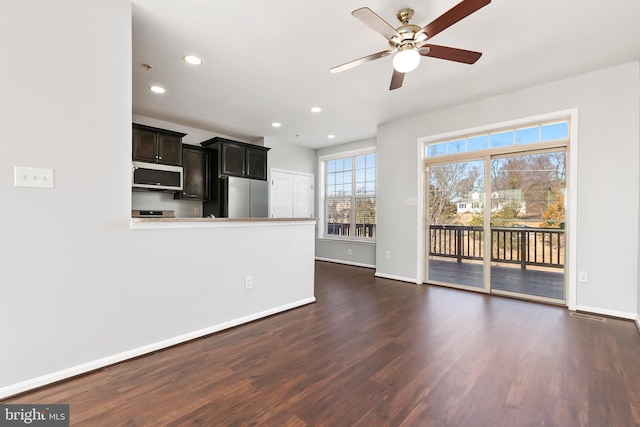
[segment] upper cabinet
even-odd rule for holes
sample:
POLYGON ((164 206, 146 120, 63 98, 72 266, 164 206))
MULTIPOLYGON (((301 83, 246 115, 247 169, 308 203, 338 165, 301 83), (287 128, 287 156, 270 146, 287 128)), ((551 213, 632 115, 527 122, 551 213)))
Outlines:
POLYGON ((206 200, 209 199, 210 170, 209 155, 209 151, 203 148, 191 145, 183 144, 182 149, 182 158, 184 174, 183 175, 183 190, 175 194, 174 198, 179 199, 206 200))
POLYGON ((180 166, 182 165, 182 139, 186 134, 133 123, 132 128, 133 133, 132 144, 132 157, 134 161, 138 161, 180 166))
POLYGON ((267 152, 271 148, 231 140, 223 138, 217 137, 200 143, 203 147, 214 149, 217 155, 217 176, 229 176, 242 177, 261 180, 267 180, 267 152))

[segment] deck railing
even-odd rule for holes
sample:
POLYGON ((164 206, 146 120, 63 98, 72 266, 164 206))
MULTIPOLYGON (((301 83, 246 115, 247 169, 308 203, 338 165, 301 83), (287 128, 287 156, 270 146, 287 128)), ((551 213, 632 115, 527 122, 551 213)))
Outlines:
MULTIPOLYGON (((327 223, 327 235, 348 236, 352 236, 351 231, 351 225, 348 223, 327 223)), ((376 228, 376 224, 356 224, 354 237, 375 237, 376 228)))
MULTIPOLYGON (((564 229, 552 228, 491 227, 491 261, 495 262, 519 264, 523 270, 530 266, 537 266, 559 268, 564 268, 564 259, 565 237, 564 229)), ((429 255, 438 257, 455 258, 459 263, 463 260, 483 260, 484 234, 483 227, 473 226, 430 225, 430 246, 429 255)))

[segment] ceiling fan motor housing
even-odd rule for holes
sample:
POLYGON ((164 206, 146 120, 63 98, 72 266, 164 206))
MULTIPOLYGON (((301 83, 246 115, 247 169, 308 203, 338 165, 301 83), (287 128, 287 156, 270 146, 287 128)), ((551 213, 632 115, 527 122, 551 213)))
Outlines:
POLYGON ((425 41, 427 37, 426 33, 420 31, 423 29, 417 25, 409 23, 414 14, 414 10, 410 8, 404 8, 397 12, 397 19, 403 24, 395 30, 402 38, 393 37, 390 45, 395 48, 402 50, 405 48, 411 48, 415 47, 417 43, 425 41))

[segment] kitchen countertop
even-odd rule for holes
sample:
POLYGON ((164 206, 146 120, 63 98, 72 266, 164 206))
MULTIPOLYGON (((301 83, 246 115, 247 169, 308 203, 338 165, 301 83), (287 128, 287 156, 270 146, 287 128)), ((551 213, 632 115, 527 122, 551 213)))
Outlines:
POLYGON ((252 222, 275 221, 315 221, 315 218, 279 218, 263 217, 241 218, 207 218, 196 217, 192 218, 132 218, 132 221, 139 222, 252 222))
POLYGON ((256 218, 131 218, 131 229, 189 228, 202 228, 219 227, 246 226, 265 225, 265 223, 271 223, 270 225, 278 225, 297 224, 305 222, 316 224, 317 218, 281 218, 260 217, 256 218))

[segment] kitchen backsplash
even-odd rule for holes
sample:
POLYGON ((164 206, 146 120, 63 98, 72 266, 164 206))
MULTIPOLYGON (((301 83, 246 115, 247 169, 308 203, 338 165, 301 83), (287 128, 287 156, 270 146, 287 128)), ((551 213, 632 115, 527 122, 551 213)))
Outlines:
POLYGON ((180 200, 173 200, 173 193, 167 193, 152 191, 132 191, 132 210, 173 210, 176 217, 183 218, 202 217, 202 201, 180 200))

